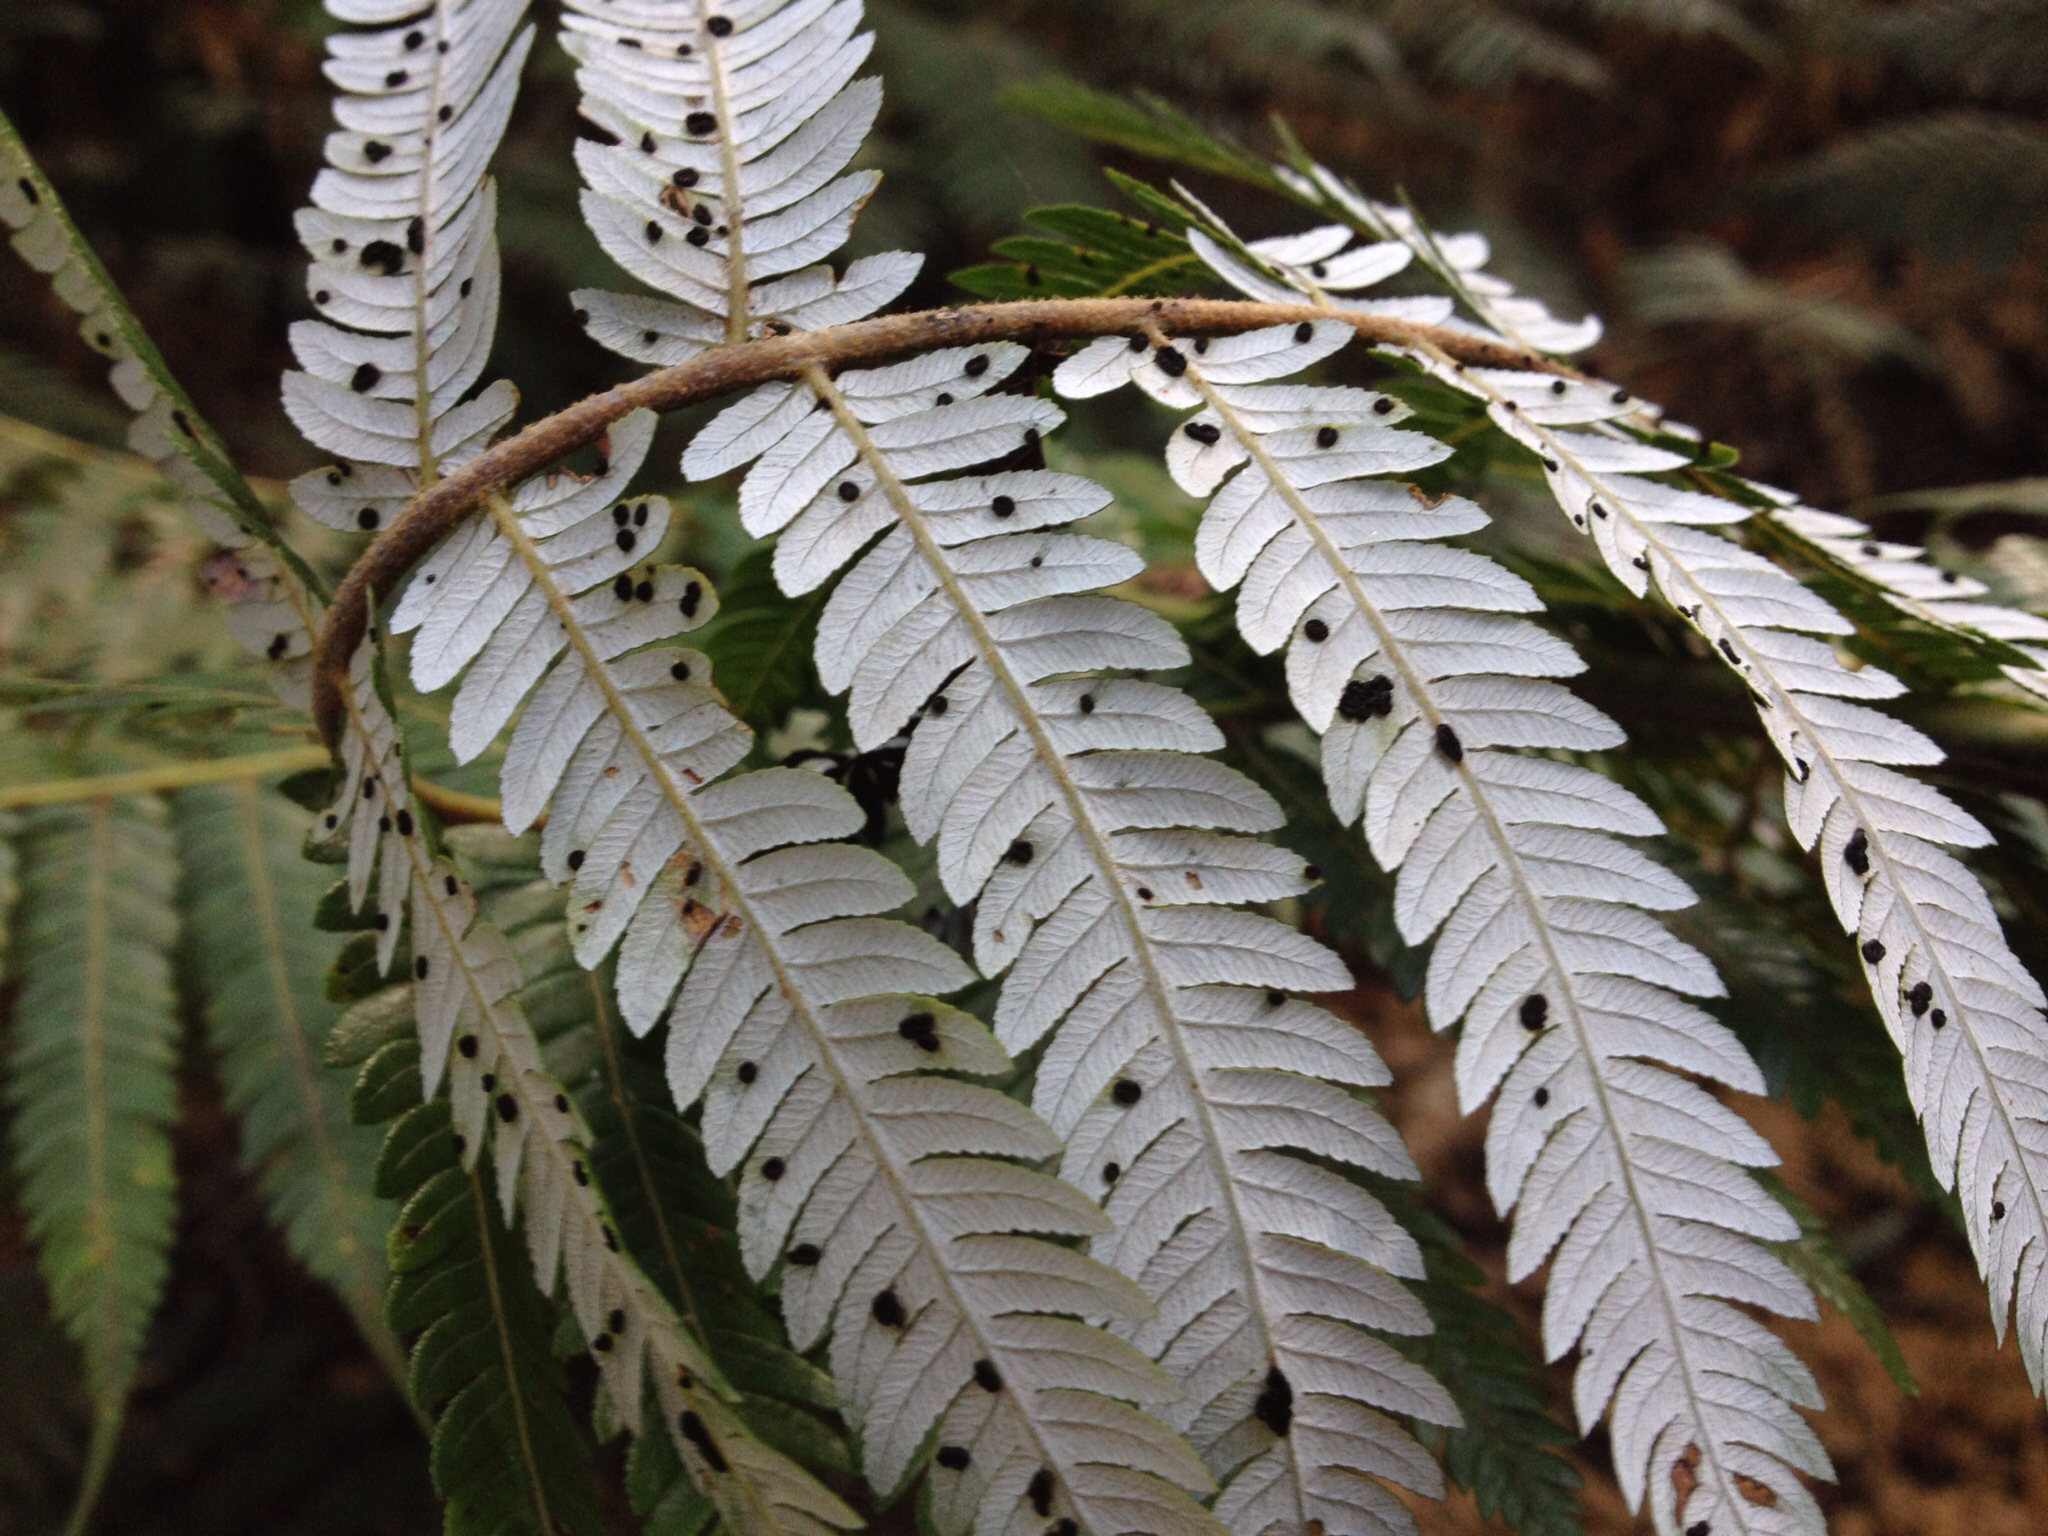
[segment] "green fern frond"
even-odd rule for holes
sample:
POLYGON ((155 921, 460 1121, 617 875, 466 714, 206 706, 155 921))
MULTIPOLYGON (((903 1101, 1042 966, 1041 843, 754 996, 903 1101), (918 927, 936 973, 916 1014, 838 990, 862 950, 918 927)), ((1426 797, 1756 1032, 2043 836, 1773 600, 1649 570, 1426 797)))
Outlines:
POLYGON ((170 955, 176 938, 174 850, 161 805, 154 799, 134 798, 39 810, 23 816, 18 842, 23 896, 15 950, 20 986, 7 1079, 11 1150, 20 1199, 54 1311, 82 1352, 95 1424, 84 1479, 69 1529, 81 1530, 110 1463, 149 1322, 164 1289, 175 1210, 174 1175, 167 1126, 176 1113, 176 1005, 170 955))
POLYGON ((1838 23, 1850 40, 1865 44, 1929 84, 1955 89, 1983 101, 2033 102, 2048 96, 2048 0, 1943 0, 1939 3, 1851 11, 1838 23))
POLYGON ((387 1276, 383 1248, 392 1212, 369 1193, 379 1138, 349 1121, 347 1080, 321 1064, 321 1045, 336 1009, 323 997, 322 978, 336 945, 310 923, 327 879, 299 853, 308 818, 270 787, 246 780, 183 790, 172 802, 182 861, 181 896, 193 971, 205 996, 207 1028, 229 1108, 237 1115, 242 1163, 260 1182, 269 1209, 294 1255, 341 1296, 372 1349, 399 1376, 403 1360, 381 1320, 387 1276))
POLYGON ((1849 1262, 1818 1215, 1787 1187, 1774 1171, 1763 1170, 1759 1180, 1793 1216, 1800 1229, 1799 1238, 1773 1245, 1773 1251, 1810 1285, 1818 1297, 1844 1315, 1871 1350, 1894 1384, 1907 1396, 1919 1395, 1918 1384, 1877 1304, 1854 1275, 1849 1262))
POLYGON ((951 281, 968 291, 993 299, 1167 294, 1185 291, 1190 283, 1207 283, 1210 274, 1178 232, 1146 221, 1082 205, 1059 205, 1028 210, 1026 220, 1048 234, 1012 236, 994 242, 992 249, 1006 260, 962 269, 951 274, 951 281))

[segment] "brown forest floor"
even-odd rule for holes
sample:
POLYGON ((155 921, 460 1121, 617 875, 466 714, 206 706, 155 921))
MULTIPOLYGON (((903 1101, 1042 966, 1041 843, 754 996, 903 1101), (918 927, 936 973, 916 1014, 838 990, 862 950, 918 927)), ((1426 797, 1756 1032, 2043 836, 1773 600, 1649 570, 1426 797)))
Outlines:
MULTIPOLYGON (((1857 1274, 1887 1317, 1921 1393, 1903 1396, 1847 1320, 1827 1308, 1818 1324, 1789 1323, 1780 1329, 1814 1371, 1828 1405, 1815 1425, 1837 1469, 1838 1485, 1818 1490, 1833 1536, 2039 1536, 2048 1531, 2048 1415, 2030 1390, 2016 1347, 1996 1345, 1982 1288, 1963 1238, 1831 1110, 1811 1124, 1778 1102, 1743 1098, 1736 1105, 1781 1152, 1785 1180, 1861 1258, 1857 1274)), ((1488 1271, 1495 1297, 1514 1311, 1532 1342, 1538 1330, 1542 1275, 1511 1287, 1502 1279, 1506 1230, 1493 1211, 1482 1181, 1484 1118, 1456 1113, 1451 1042, 1429 1033, 1420 1010, 1384 992, 1361 992, 1350 1010, 1389 1062, 1396 1082, 1382 1100, 1421 1167, 1433 1204, 1466 1237, 1470 1254, 1488 1271)), ((1635 1536, 1649 1525, 1625 1508, 1599 1436, 1579 1447, 1588 1536, 1635 1536)), ((1424 1536, 1502 1536, 1504 1524, 1481 1519, 1469 1499, 1455 1493, 1446 1503, 1412 1500, 1424 1536)), ((1569 1357, 1547 1374, 1551 1411, 1569 1423, 1569 1357)))

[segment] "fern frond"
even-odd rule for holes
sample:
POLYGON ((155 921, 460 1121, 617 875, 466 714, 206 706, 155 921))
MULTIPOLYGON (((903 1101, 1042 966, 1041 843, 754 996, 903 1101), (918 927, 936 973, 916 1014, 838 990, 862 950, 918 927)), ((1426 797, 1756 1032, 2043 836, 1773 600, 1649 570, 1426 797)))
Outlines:
POLYGON ((297 505, 329 527, 368 532, 383 527, 415 492, 482 450, 515 410, 518 392, 503 379, 470 396, 488 361, 500 302, 494 188, 486 173, 512 108, 533 28, 521 25, 526 0, 448 0, 423 10, 399 0, 327 0, 336 19, 375 27, 331 35, 324 72, 339 89, 323 167, 295 224, 309 257, 308 290, 320 319, 294 323, 289 336, 300 369, 283 376, 284 409, 308 440, 343 457, 340 465, 300 476, 290 487, 297 505))
POLYGON ((174 1175, 167 1127, 176 1114, 176 1007, 170 959, 175 939, 175 855, 160 801, 138 796, 32 811, 21 816, 17 843, 22 893, 13 970, 20 980, 6 1084, 10 1113, 9 1142, 22 1210, 54 1311, 83 1356, 94 1427, 83 1482, 68 1529, 82 1530, 111 1459, 148 1325, 164 1289, 175 1209, 174 1175))
POLYGON ((585 184, 582 209, 601 246, 630 274, 678 302, 584 290, 573 296, 592 338, 629 358, 667 366, 711 346, 772 330, 808 328, 857 320, 896 298, 916 275, 922 259, 901 251, 860 258, 839 275, 821 261, 841 244, 880 177, 871 171, 842 174, 880 110, 879 83, 852 80, 872 46, 857 0, 691 0, 680 6, 653 0, 570 0, 562 43, 577 60, 583 113, 615 142, 578 141, 576 155, 585 184))
POLYGON ((14 125, 0 113, 0 221, 12 230, 11 244, 31 268, 50 277, 59 299, 81 316, 80 334, 89 347, 113 361, 109 383, 134 416, 127 435, 130 448, 151 462, 178 492, 182 507, 202 532, 234 554, 217 563, 208 583, 227 603, 227 626, 245 648, 270 660, 272 682, 286 702, 301 705, 306 701, 308 658, 323 618, 318 579, 279 538, 268 509, 234 466, 223 442, 185 394, 65 208, 55 188, 30 156, 14 125))
POLYGON ((868 748, 911 730, 899 787, 912 834, 937 846, 939 875, 956 902, 975 902, 974 950, 985 973, 1010 971, 997 1006, 996 1032, 1013 1051, 1044 1042, 1033 1102, 1066 1143, 1062 1171, 1084 1189, 1101 1190, 1112 1229, 1093 1248, 1153 1296, 1159 1314, 1122 1331, 1175 1375, 1187 1394, 1170 1412, 1219 1476, 1235 1471, 1215 1511, 1236 1532, 1328 1522, 1407 1530, 1407 1515, 1378 1477, 1437 1492, 1438 1470, 1388 1411, 1453 1424, 1457 1413, 1434 1381, 1353 1324, 1404 1334, 1426 1330, 1426 1316, 1393 1276, 1421 1273, 1413 1242, 1355 1182, 1287 1153, 1297 1148, 1398 1178, 1414 1171, 1391 1129, 1351 1090, 1385 1082, 1384 1069, 1356 1032, 1283 990, 1342 990, 1350 978, 1336 956, 1294 931, 1235 905, 1294 896, 1308 886, 1298 857, 1239 835, 1273 829, 1278 808, 1246 779, 1199 755, 1222 744, 1214 725, 1185 695, 1153 683, 1092 674, 1183 665, 1187 653, 1165 621, 1097 590, 1136 574, 1142 562, 1126 547, 1056 530, 1105 506, 1109 494, 1081 477, 1030 469, 929 479, 1031 451, 1061 417, 1050 402, 994 391, 1024 362, 1026 348, 1004 344, 935 352, 896 366, 766 387, 713 420, 685 453, 685 472, 700 480, 752 462, 738 498, 748 532, 778 535, 776 577, 789 592, 813 590, 851 560, 820 618, 816 661, 827 688, 847 692, 855 745, 868 748))
POLYGON ((2048 1115, 2040 1106, 2048 1078, 2048 999, 2010 950, 1982 885, 1943 846, 1982 847, 1989 832, 1945 796, 1896 770, 1940 762, 1941 750, 1921 733, 1867 706, 1903 691, 1897 680, 1873 666, 1851 672, 1822 637, 1849 634, 1851 623, 1779 567, 1710 530, 1742 523, 1750 507, 1645 477, 1687 466, 1688 457, 1639 440, 1617 424, 1640 406, 1623 390, 1540 375, 1459 367, 1445 358, 1418 354, 1436 377, 1485 403, 1493 423, 1537 456, 1553 497, 1632 594, 1645 597, 1652 582, 1744 682, 1787 769, 1786 815, 1802 846, 1817 851, 1830 900, 1857 946, 1875 1002, 1906 1062, 1907 1087, 1925 1126, 1936 1175, 1958 1194, 2001 1337, 2010 1311, 2017 1310, 2022 1357, 2038 1391, 2048 1373, 2048 1115))
POLYGON ((205 994, 207 1027, 228 1106, 237 1118, 241 1162, 262 1187, 269 1208, 294 1255, 341 1296, 372 1349, 400 1375, 403 1367, 381 1317, 387 1275, 382 1245, 392 1212, 370 1194, 378 1138, 350 1122, 345 1081, 322 1065, 321 1050, 335 1008, 323 996, 322 979, 335 945, 311 925, 326 880, 302 855, 306 816, 273 789, 248 779, 182 790, 171 802, 181 861, 180 900, 193 967, 205 994))
POLYGON ((453 1123, 467 1168, 488 1141, 505 1220, 521 1213, 533 1268, 545 1292, 561 1277, 580 1328, 590 1343, 614 1421, 639 1433, 647 1381, 681 1457, 735 1529, 812 1536, 857 1524, 850 1511, 797 1466, 749 1437, 714 1389, 720 1382, 700 1342, 690 1337, 656 1290, 625 1253, 602 1197, 589 1175, 587 1134, 563 1087, 548 1073, 515 992, 523 980, 517 956, 498 929, 478 920, 475 896, 455 865, 429 851, 432 828, 409 792, 399 736, 374 674, 372 642, 365 642, 351 673, 342 794, 323 820, 330 833, 347 841, 351 904, 360 907, 374 876, 380 971, 388 969, 402 924, 409 936, 420 1077, 429 1095, 447 1075, 453 1123))
MULTIPOLYGON (((1507 1260, 1511 1279, 1550 1263, 1544 1329, 1552 1357, 1580 1347, 1575 1402, 1584 1431, 1611 1407, 1616 1469, 1631 1506, 1649 1497, 1659 1530, 1818 1531, 1821 1515, 1788 1468, 1826 1476, 1827 1456, 1792 1406, 1820 1406, 1810 1373, 1729 1301, 1812 1317, 1808 1291, 1762 1244, 1797 1237, 1797 1225, 1743 1170, 1776 1161, 1767 1144, 1675 1069, 1758 1093, 1763 1079, 1731 1034, 1683 998, 1723 993, 1711 964, 1647 915, 1690 904, 1693 893, 1619 838, 1662 830, 1641 801, 1583 767, 1502 749, 1596 751, 1621 742, 1613 723, 1550 680, 1582 670, 1571 650, 1519 615, 1541 607, 1528 585, 1482 556, 1438 543, 1483 527, 1485 515, 1463 498, 1427 499, 1368 477, 1421 470, 1449 456, 1443 443, 1396 427, 1406 408, 1370 391, 1280 383, 1340 350, 1353 331, 1334 319, 1200 343, 1099 341, 1063 364, 1054 382, 1069 394, 1096 394, 1127 380, 1187 418, 1169 441, 1167 466, 1184 491, 1214 496, 1197 536, 1196 559, 1217 590, 1238 589, 1237 625, 1255 651, 1286 649, 1290 690, 1302 719, 1322 734, 1324 778, 1340 821, 1359 822, 1380 865, 1396 870, 1395 919, 1410 945, 1439 933, 1424 992, 1437 1029, 1461 1020, 1459 1102, 1469 1112, 1498 1091, 1488 1135, 1488 1188, 1500 1210, 1517 1214, 1507 1260), (1742 1494, 1745 1482, 1773 1490, 1767 1513, 1742 1494), (1692 1468, 1689 1491, 1665 1474, 1682 1461, 1692 1468)), ((1320 291, 1289 257, 1334 261, 1351 232, 1339 226, 1286 247, 1262 241, 1260 281, 1320 291)))
POLYGON ((800 1350, 830 1334, 833 1373, 878 1490, 902 1486, 934 1433, 940 1446, 927 1493, 942 1530, 995 1529, 1060 1509, 1100 1532, 1135 1517, 1164 1533, 1210 1528, 1182 1488, 1207 1486, 1200 1463, 1138 1407, 1172 1396, 1171 1384, 1145 1358, 1069 1316, 1133 1316, 1144 1300, 1110 1271, 1030 1234, 1091 1235, 1105 1222, 1079 1192, 1003 1158, 1038 1163, 1058 1150, 1044 1124, 1000 1094, 925 1071, 1002 1072, 1008 1061, 977 1021, 932 999, 970 979, 958 957, 925 934, 879 917, 910 898, 910 884, 878 854, 836 843, 866 819, 850 796, 818 774, 774 768, 720 778, 749 752, 749 734, 716 698, 703 656, 657 645, 710 615, 713 600, 695 573, 629 569, 635 552, 660 540, 669 512, 660 498, 619 499, 652 442, 653 417, 643 411, 612 428, 608 469, 589 481, 554 475, 530 483, 423 562, 393 620, 413 635, 413 681, 430 689, 461 673, 450 731, 459 755, 474 755, 518 711, 501 775, 505 821, 516 830, 547 811, 542 868, 571 887, 571 930, 580 959, 593 967, 618 945, 617 989, 624 1020, 640 1033, 668 1014, 670 1088, 679 1107, 704 1099, 705 1148, 714 1172, 740 1171, 741 1252, 757 1278, 780 1266, 785 1321, 800 1350))

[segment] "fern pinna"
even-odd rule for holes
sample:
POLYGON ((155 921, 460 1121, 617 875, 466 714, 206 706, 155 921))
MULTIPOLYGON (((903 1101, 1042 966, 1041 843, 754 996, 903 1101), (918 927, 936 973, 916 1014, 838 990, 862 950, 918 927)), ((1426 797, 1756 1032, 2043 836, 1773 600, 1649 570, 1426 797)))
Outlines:
MULTIPOLYGON (((110 358, 146 451, 232 550, 219 580, 288 699, 302 681, 337 769, 310 851, 345 868, 319 922, 351 931, 328 985, 351 1003, 329 1039, 361 1120, 389 1126, 370 1192, 400 1201, 385 1308, 455 1530, 595 1530, 599 1440, 626 1430, 629 1502, 658 1529, 827 1536, 877 1513, 951 1536, 1380 1536, 1413 1531, 1464 1399, 1513 1443, 1491 1459, 1466 1431, 1444 1463, 1489 1506, 1556 1532, 1570 1479, 1500 1322, 1448 1280, 1443 1226, 1397 1185, 1417 1170, 1370 1098, 1390 1074, 1357 1027, 1309 999, 1353 985, 1339 955, 1296 922, 1323 873, 1283 846, 1269 748, 1311 742, 1353 891, 1385 874, 1386 943, 1410 945, 1466 1111, 1490 1104, 1485 1172, 1517 1281, 1547 1267, 1541 1332, 1587 1433, 1605 1421, 1623 1494, 1666 1536, 1799 1536, 1822 1529, 1816 1383, 1769 1323, 1856 1293, 1845 1272, 1801 1257, 1814 1219, 1766 1175, 1773 1151, 1720 1094, 1767 1087, 1734 1031, 1707 1012, 1722 977, 1658 918, 1693 906, 1650 805, 1600 771, 1623 732, 1560 682, 1583 670, 1531 583, 1465 543, 1487 527, 1475 465, 1510 463, 1545 486, 1630 595, 1657 589, 1743 682, 1788 769, 1784 810, 1856 944, 1933 1152, 2037 1385, 2048 1368, 2044 997, 2007 945, 1992 898, 1950 851, 1990 841, 1973 816, 1900 769, 1938 761, 1932 740, 1869 707, 1903 687, 1833 647, 1893 624, 2039 696, 2048 629, 1846 520, 1744 479, 1630 393, 1558 362, 1599 339, 1490 273, 1483 239, 1441 234, 1296 153, 1272 167, 1161 111, 1148 141, 1317 210, 1316 228, 1245 242, 1191 195, 1119 180, 1147 218, 1060 207, 965 281, 1019 301, 880 315, 919 275, 910 252, 831 263, 881 178, 854 165, 882 108, 858 0, 567 0, 560 25, 592 132, 572 149, 590 231, 646 292, 572 295, 587 334, 651 371, 507 437, 519 400, 490 367, 500 295, 493 160, 536 37, 522 0, 330 0, 337 128, 297 231, 312 262, 284 408, 333 461, 290 486, 304 512, 368 544, 331 601, 184 398, 3 120, 0 214, 110 358), (1066 406, 1131 385, 1168 413, 1166 471, 1190 499, 1194 568, 1235 610, 1188 643, 1059 431, 1066 406), (705 572, 674 556, 723 481, 752 540, 729 631, 705 572), (1208 666, 1269 682, 1280 723, 1214 718, 1167 675, 1208 666), (662 411, 707 404, 679 464, 698 507, 639 489, 662 411), (805 666, 741 656, 739 708, 706 657, 733 635, 814 633, 805 666), (840 711, 779 766, 740 717, 780 726, 794 701, 840 711), (557 1357, 580 1343, 595 1379, 589 1425, 557 1357), (449 760, 494 803, 420 774, 449 760), (1845 618, 1794 571, 1853 596, 1845 618), (1371 296, 1397 274, 1436 291, 1371 296)), ((108 1195, 113 1141, 161 1162, 169 1076, 165 923, 111 924, 118 868, 155 890, 171 879, 155 801, 100 797, 21 832, 30 933, 12 1073, 15 1155, 60 1306, 94 1354, 103 1468, 168 1239, 168 1203, 108 1195), (93 1272, 77 1246, 117 1204, 139 1223, 127 1272, 93 1272), (69 1114, 84 1080, 133 1078, 113 1119, 69 1114), (119 945, 136 959, 133 997, 107 981, 119 945)), ((248 783, 176 803, 190 859, 233 875, 187 896, 236 1106, 292 1191, 303 1159, 353 1165, 306 1070, 313 966, 284 926, 319 877, 276 878, 284 812, 248 783)), ((379 1340, 356 1207, 327 1180, 292 1227, 379 1340)))

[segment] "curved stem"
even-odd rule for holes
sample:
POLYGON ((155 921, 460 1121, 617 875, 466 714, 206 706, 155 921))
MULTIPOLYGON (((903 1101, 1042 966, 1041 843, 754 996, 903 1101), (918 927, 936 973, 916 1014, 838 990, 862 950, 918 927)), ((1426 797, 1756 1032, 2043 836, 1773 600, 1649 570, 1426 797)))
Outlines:
POLYGON ((459 522, 478 511, 491 493, 551 465, 565 454, 598 441, 610 425, 635 409, 671 410, 763 382, 798 379, 806 369, 876 363, 941 347, 1008 339, 1038 343, 1128 333, 1152 323, 1190 337, 1234 333, 1304 320, 1343 318, 1367 342, 1434 349, 1468 364, 1560 371, 1553 361, 1515 347, 1459 331, 1308 303, 1268 303, 1239 299, 1076 298, 1020 301, 911 312, 825 329, 722 346, 578 402, 507 439, 424 491, 383 530, 350 570, 338 589, 313 657, 312 700, 316 723, 330 748, 339 742, 349 661, 363 637, 369 598, 385 599, 407 571, 459 522))

